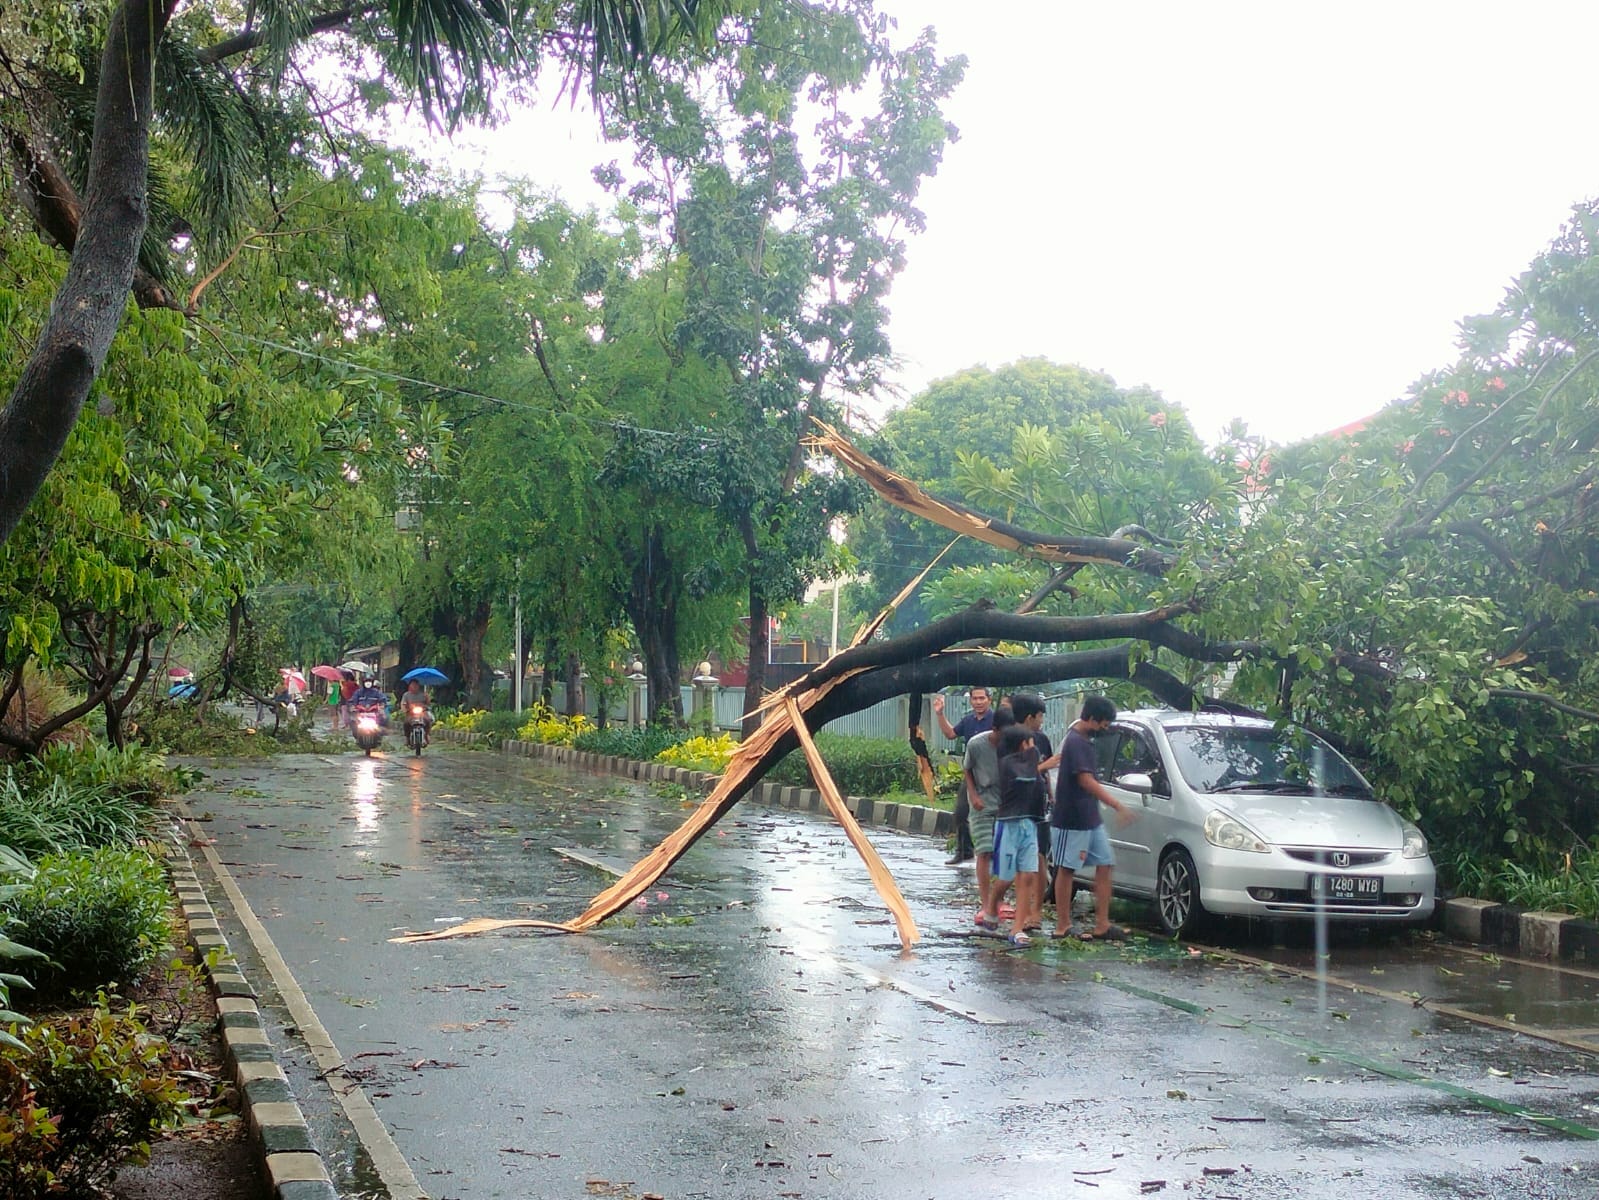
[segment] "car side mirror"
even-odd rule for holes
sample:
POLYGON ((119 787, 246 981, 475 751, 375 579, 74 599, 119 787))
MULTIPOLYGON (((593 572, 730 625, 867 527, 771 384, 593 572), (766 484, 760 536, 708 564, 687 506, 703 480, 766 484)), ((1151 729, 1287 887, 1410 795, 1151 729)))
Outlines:
POLYGON ((1154 789, 1154 783, 1152 778, 1149 774, 1141 772, 1135 772, 1123 775, 1116 780, 1116 785, 1124 789, 1146 795, 1150 794, 1154 789))

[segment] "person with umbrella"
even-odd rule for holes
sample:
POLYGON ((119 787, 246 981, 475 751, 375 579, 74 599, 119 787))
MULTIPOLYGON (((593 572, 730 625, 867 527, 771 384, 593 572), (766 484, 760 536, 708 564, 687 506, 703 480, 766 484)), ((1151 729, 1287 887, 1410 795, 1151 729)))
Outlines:
POLYGON ((424 745, 430 744, 431 728, 434 720, 431 710, 431 703, 423 684, 447 683, 447 677, 432 667, 420 667, 408 672, 402 677, 407 682, 407 688, 400 698, 400 710, 404 717, 404 724, 409 725, 413 723, 411 713, 420 708, 420 719, 424 732, 424 745))

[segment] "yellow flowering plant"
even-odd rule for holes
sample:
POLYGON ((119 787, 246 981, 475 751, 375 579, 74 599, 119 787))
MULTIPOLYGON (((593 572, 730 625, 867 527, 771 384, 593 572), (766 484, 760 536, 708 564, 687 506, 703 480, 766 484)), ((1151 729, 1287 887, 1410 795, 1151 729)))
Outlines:
POLYGON ((724 732, 713 737, 697 736, 667 748, 656 755, 656 761, 715 774, 723 773, 738 744, 730 734, 724 732))
POLYGON ((565 746, 572 746, 577 736, 596 727, 583 713, 569 718, 556 713, 548 704, 539 701, 528 710, 528 718, 517 730, 517 738, 526 741, 565 746))

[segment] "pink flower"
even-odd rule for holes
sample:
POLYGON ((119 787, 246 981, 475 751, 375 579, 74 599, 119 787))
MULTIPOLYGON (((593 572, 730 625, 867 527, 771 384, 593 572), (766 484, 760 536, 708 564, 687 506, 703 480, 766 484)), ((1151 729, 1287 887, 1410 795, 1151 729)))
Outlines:
POLYGON ((655 898, 659 902, 666 902, 669 898, 669 893, 662 891, 658 891, 655 898))
POLYGON ((637 908, 641 910, 647 909, 649 902, 646 897, 640 896, 635 900, 634 905, 637 908))
POLYGON ((1163 412, 1152 413, 1149 419, 1151 424, 1156 428, 1163 428, 1167 422, 1167 414, 1163 412))
POLYGON ((1445 394, 1443 398, 1444 403, 1452 403, 1463 406, 1470 402, 1469 393, 1463 390, 1454 390, 1445 394))
POLYGON ((1505 390, 1506 384, 1502 377, 1496 376, 1487 381, 1485 387, 1491 391, 1500 392, 1505 390))
POLYGON ((1414 439, 1408 439, 1397 448, 1401 454, 1409 454, 1414 448, 1415 444, 1414 439))

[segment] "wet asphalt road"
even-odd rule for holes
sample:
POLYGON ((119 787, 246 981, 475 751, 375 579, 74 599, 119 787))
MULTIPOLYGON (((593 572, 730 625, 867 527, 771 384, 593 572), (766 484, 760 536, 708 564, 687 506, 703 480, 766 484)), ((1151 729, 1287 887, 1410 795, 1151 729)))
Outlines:
MULTIPOLYGON (((1024 953, 970 935, 972 875, 944 868, 942 847, 924 838, 868 830, 905 892, 926 940, 904 955, 858 859, 836 827, 814 817, 745 804, 689 853, 631 914, 581 937, 513 933, 419 945, 392 945, 390 936, 481 916, 572 917, 611 876, 555 852, 565 848, 624 869, 681 820, 686 805, 647 786, 485 753, 441 751, 424 758, 292 757, 261 764, 213 764, 189 802, 429 1196, 465 1200, 535 1197, 980 1197, 1018 1194, 1228 1197, 1594 1197, 1599 1183, 1599 1062, 1591 1053, 1436 1014, 1414 1000, 1465 988, 1510 1012, 1493 964, 1406 937, 1340 941, 1331 970, 1388 994, 1330 988, 1321 1012, 1314 981, 1147 938, 1124 947, 1039 944, 1024 953)), ((263 995, 292 1081, 348 1196, 382 1194, 286 1014, 263 995)), ((1589 1004, 1587 988, 1550 983, 1548 1002, 1589 1004)), ((1297 944, 1274 952, 1268 943, 1245 950, 1315 965, 1297 944)), ((1543 1000, 1518 981, 1513 1002, 1528 1011, 1543 1000)), ((249 967, 248 941, 234 924, 228 936, 249 967)))

